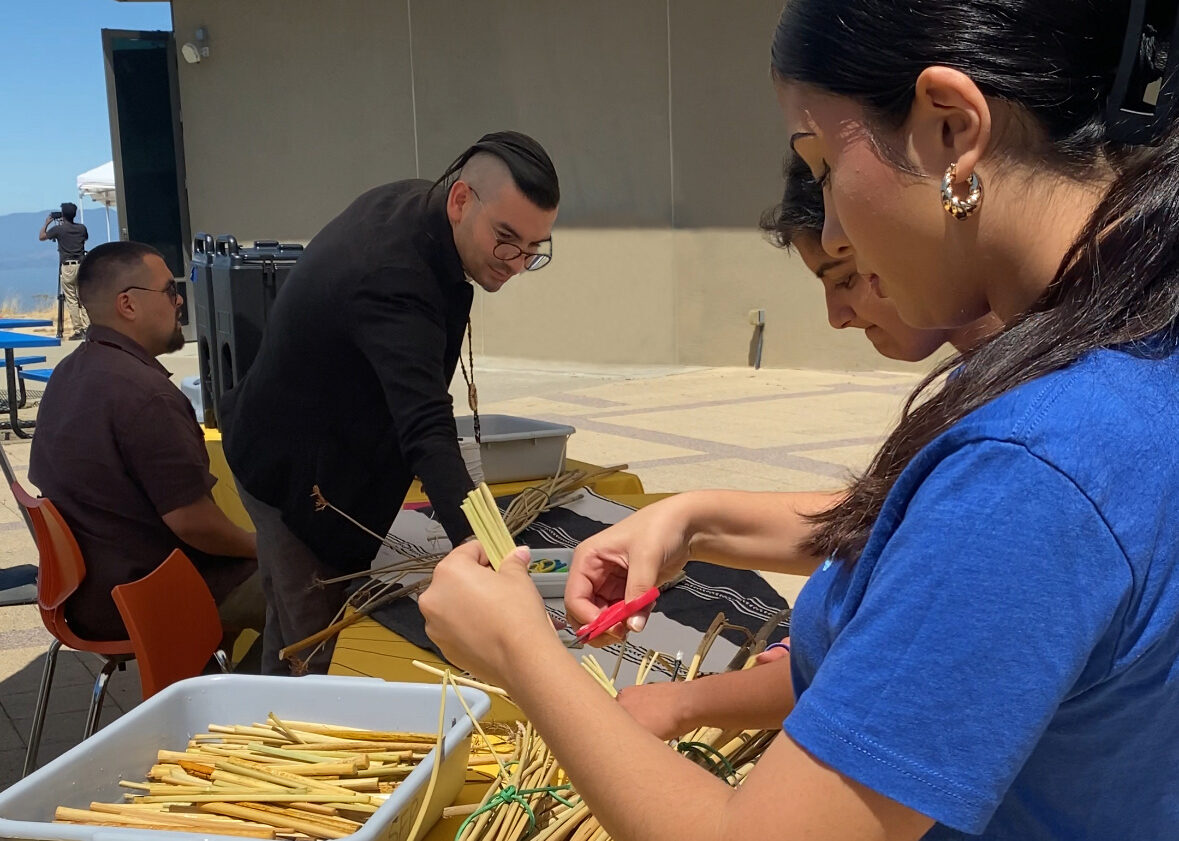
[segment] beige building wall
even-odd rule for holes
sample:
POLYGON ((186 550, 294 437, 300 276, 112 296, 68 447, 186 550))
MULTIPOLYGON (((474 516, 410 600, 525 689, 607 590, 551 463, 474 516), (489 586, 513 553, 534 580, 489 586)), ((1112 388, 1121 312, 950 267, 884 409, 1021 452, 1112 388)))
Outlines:
POLYGON ((751 355, 750 309, 765 309, 764 366, 866 369, 903 367, 878 357, 860 332, 828 328, 819 284, 800 262, 767 245, 755 228, 758 216, 781 195, 780 166, 785 140, 768 76, 769 43, 781 0, 488 0, 249 0, 172 0, 174 31, 179 44, 205 26, 211 55, 197 64, 178 64, 190 220, 193 232, 232 233, 243 243, 258 238, 305 242, 364 189, 409 176, 431 178, 484 131, 513 127, 537 137, 551 153, 562 179, 562 207, 554 237, 555 259, 543 272, 518 278, 495 296, 478 295, 474 317, 478 353, 584 363, 746 365, 751 355))
POLYGON ((797 258, 784 255, 752 230, 664 230, 660 231, 561 229, 554 261, 541 272, 519 276, 495 295, 477 294, 474 321, 476 351, 498 356, 574 360, 592 363, 707 365, 742 366, 748 364, 755 330, 749 321, 750 309, 765 310, 763 365, 770 367, 805 367, 858 370, 912 368, 877 356, 861 330, 835 331, 828 326, 820 283, 797 258))
POLYGON ((403 5, 383 0, 343 0, 331 3, 300 0, 174 0, 173 29, 178 44, 191 39, 198 26, 207 28, 210 56, 197 64, 177 62, 190 218, 193 232, 232 233, 242 241, 257 238, 307 240, 365 189, 392 179, 415 176, 415 151, 408 28, 403 5))

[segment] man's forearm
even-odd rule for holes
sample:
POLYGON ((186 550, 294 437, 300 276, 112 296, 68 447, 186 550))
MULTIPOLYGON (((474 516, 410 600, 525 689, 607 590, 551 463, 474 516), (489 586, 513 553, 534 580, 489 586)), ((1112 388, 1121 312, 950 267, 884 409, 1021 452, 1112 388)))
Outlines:
POLYGON ((211 499, 206 498, 163 515, 164 521, 179 538, 189 545, 203 552, 213 555, 246 558, 257 558, 256 536, 232 523, 211 499))
POLYGON ((227 521, 219 529, 203 532, 197 539, 201 542, 186 541, 195 548, 212 555, 252 559, 257 558, 257 543, 255 534, 244 530, 227 521))
POLYGON ((453 545, 459 545, 472 533, 469 523, 460 508, 469 491, 474 487, 459 450, 457 439, 448 439, 419 460, 415 467, 415 472, 421 481, 423 489, 435 511, 435 516, 442 525, 453 545))

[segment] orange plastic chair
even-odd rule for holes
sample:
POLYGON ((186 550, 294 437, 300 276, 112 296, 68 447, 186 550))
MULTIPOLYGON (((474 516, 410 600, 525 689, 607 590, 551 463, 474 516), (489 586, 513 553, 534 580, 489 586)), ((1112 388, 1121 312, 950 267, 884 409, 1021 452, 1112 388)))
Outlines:
POLYGON ((214 658, 223 671, 228 671, 228 661, 218 647, 222 637, 222 626, 216 603, 204 579, 182 551, 176 548, 158 568, 139 580, 114 587, 111 594, 129 632, 141 676, 142 696, 145 700, 174 682, 201 674, 214 658))
POLYGON ((30 518, 39 555, 39 568, 37 582, 37 599, 41 617, 46 628, 54 638, 47 651, 22 776, 27 776, 35 766, 59 650, 63 644, 72 649, 96 654, 103 658, 104 665, 95 682, 86 720, 83 740, 93 733, 100 715, 109 677, 115 669, 135 655, 131 640, 99 641, 80 638, 69 628, 65 618, 64 603, 77 589, 86 575, 85 563, 75 537, 57 508, 48 499, 31 497, 17 481, 12 486, 14 497, 30 518))

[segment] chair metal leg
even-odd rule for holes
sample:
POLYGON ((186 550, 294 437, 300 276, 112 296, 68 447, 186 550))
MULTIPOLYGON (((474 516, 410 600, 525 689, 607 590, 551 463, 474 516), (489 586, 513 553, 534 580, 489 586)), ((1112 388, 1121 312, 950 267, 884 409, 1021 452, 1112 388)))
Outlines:
POLYGON ((86 721, 83 740, 90 737, 96 728, 103 704, 109 679, 114 671, 124 660, 106 657, 102 670, 96 679, 86 721))
POLYGON ((35 767, 53 678, 58 654, 62 644, 60 640, 54 639, 51 643, 47 651, 30 734, 22 774, 22 778, 28 775, 35 767))

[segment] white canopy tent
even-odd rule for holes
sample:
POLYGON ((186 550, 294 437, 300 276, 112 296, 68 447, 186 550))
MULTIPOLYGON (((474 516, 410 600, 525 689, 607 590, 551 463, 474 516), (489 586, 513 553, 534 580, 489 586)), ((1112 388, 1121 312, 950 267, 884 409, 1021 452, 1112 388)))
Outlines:
POLYGON ((89 197, 96 202, 104 205, 106 214, 107 242, 111 240, 110 221, 109 214, 111 207, 116 204, 116 194, 114 166, 112 161, 78 175, 76 180, 79 198, 89 197))

